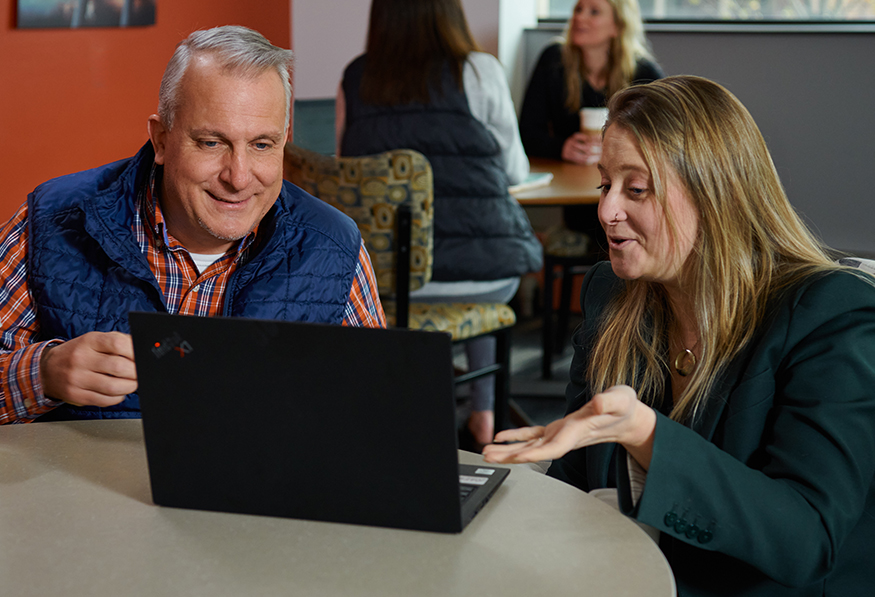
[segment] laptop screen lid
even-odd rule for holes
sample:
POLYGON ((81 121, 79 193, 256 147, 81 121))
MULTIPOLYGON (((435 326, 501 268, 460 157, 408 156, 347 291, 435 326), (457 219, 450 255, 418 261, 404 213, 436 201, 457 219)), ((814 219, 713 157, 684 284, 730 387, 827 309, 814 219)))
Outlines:
POLYGON ((456 533, 462 530, 451 345, 448 334, 393 329, 385 330, 237 318, 211 318, 151 313, 130 313, 153 501, 158 505, 456 533))

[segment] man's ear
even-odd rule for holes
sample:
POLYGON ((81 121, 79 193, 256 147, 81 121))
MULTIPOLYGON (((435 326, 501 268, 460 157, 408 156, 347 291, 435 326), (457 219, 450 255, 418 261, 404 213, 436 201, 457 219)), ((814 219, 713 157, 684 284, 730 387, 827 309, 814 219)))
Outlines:
POLYGON ((155 163, 159 165, 164 165, 164 159, 166 143, 166 139, 168 131, 158 115, 154 114, 148 118, 147 125, 149 136, 155 152, 155 163))

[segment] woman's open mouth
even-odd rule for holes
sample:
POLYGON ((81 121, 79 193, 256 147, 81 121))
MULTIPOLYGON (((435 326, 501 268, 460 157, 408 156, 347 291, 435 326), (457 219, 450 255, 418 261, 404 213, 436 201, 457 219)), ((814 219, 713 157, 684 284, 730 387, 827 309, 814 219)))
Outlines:
POLYGON ((634 241, 632 239, 619 237, 608 237, 609 244, 609 248, 614 249, 621 249, 626 247, 634 241))

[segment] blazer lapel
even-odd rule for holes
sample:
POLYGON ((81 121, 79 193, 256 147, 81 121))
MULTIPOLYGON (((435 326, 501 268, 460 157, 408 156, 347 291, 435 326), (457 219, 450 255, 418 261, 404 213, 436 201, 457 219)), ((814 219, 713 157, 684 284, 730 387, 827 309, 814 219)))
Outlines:
POLYGON ((714 385, 710 396, 703 406, 702 410, 692 423, 691 428, 697 432, 706 440, 712 441, 717 426, 727 404, 731 392, 741 380, 741 372, 748 362, 753 348, 758 342, 758 337, 755 336, 721 373, 714 385))

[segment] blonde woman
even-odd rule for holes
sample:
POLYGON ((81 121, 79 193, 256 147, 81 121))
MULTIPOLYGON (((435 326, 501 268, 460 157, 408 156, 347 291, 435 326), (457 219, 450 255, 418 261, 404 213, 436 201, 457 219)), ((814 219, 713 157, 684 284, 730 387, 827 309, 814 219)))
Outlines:
POLYGON ((619 92, 611 99, 601 158, 602 192, 598 213, 609 242, 610 262, 597 265, 584 280, 581 303, 585 321, 576 334, 566 417, 550 425, 502 432, 495 440, 515 443, 487 446, 484 452, 491 462, 553 461, 549 474, 586 490, 616 486, 620 511, 660 532, 659 543, 674 571, 680 595, 863 595, 875 590, 875 567, 868 564, 875 535, 875 284, 867 274, 836 265, 790 206, 760 132, 740 102, 721 86, 698 77, 672 77, 619 92))
MULTIPOLYGON (((601 138, 581 133, 579 110, 585 107, 604 107, 612 94, 633 83, 646 83, 662 77, 664 73, 653 60, 646 42, 637 0, 579 0, 568 23, 564 42, 551 45, 544 50, 529 81, 520 116, 520 134, 527 156, 558 159, 581 164, 591 163, 597 159, 601 146, 601 138)), ((570 229, 599 234, 594 210, 584 207, 565 208, 566 224, 570 229)))

